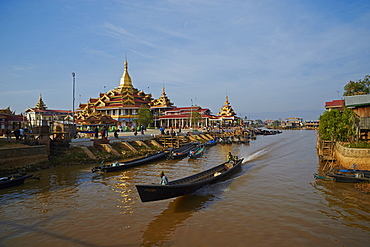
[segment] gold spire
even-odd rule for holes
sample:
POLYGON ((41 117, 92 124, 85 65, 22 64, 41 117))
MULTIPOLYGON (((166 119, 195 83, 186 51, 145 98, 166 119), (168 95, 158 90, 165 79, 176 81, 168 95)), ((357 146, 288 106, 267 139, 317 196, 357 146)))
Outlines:
POLYGON ((124 71, 122 76, 120 80, 120 87, 131 87, 131 88, 133 87, 132 82, 132 81, 128 72, 128 64, 127 60, 125 60, 124 65, 124 71))
POLYGON ((35 108, 41 110, 46 110, 47 108, 45 104, 42 99, 42 95, 40 94, 39 100, 36 105, 35 108))
POLYGON ((228 100, 228 95, 226 95, 226 100, 222 108, 221 108, 219 113, 217 114, 220 116, 235 116, 236 114, 230 104, 228 100))

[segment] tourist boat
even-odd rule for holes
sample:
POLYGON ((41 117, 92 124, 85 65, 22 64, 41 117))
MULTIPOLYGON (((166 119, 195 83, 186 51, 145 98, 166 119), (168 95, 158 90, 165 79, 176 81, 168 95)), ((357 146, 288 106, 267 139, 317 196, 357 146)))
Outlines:
POLYGON ((133 167, 139 166, 142 165, 158 160, 163 159, 168 155, 169 151, 165 150, 166 151, 161 151, 156 153, 147 155, 147 156, 135 159, 121 163, 119 162, 115 162, 105 166, 103 161, 101 166, 92 168, 92 173, 100 171, 106 172, 110 172, 127 169, 133 167))
POLYGON ((352 183, 369 182, 370 182, 370 178, 363 176, 365 175, 361 172, 357 172, 357 173, 350 174, 334 173, 328 173, 324 174, 326 175, 333 178, 336 182, 352 183))
POLYGON ((203 154, 205 146, 202 144, 201 144, 195 149, 190 151, 189 156, 189 158, 194 158, 194 159, 199 157, 203 154))
POLYGON ((18 185, 23 184, 26 179, 33 177, 33 175, 21 174, 15 174, 5 177, 1 177, 0 180, 0 189, 1 189, 18 185))
POLYGON ((139 194, 142 202, 154 201, 167 199, 190 194, 207 185, 215 183, 225 179, 229 177, 233 174, 240 170, 243 159, 238 159, 234 164, 226 162, 207 170, 197 174, 177 180, 171 181, 166 185, 136 185, 139 194))
POLYGON ((167 159, 178 159, 183 158, 187 156, 188 156, 189 152, 195 149, 199 143, 195 142, 191 142, 178 148, 172 149, 169 153, 167 157, 167 159))

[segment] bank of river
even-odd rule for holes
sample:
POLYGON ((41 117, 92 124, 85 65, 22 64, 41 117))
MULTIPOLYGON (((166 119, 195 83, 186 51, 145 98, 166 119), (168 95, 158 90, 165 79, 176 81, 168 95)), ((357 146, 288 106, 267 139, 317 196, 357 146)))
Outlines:
POLYGON ((312 187, 313 175, 321 169, 316 152, 316 131, 294 130, 272 136, 260 136, 249 144, 218 145, 207 150, 201 159, 193 160, 166 160, 120 172, 104 174, 91 173, 90 169, 93 165, 57 167, 41 171, 42 180, 29 180, 23 185, 0 191, 0 246, 181 246, 315 246, 367 246, 370 235, 370 195, 359 192, 353 184, 342 184, 329 181, 319 181, 312 187), (170 179, 177 179, 201 171, 224 161, 228 151, 246 159, 241 172, 224 182, 204 188, 192 195, 157 202, 141 203, 134 184, 158 183, 158 171, 164 171, 170 179))

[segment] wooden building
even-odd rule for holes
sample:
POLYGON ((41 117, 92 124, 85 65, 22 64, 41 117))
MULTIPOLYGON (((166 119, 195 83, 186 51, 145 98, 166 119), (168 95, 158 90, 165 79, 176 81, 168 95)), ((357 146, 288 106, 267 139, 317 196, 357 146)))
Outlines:
POLYGON ((48 126, 50 129, 50 131, 53 131, 53 127, 54 122, 65 122, 70 121, 72 115, 72 111, 66 110, 57 110, 47 109, 47 107, 42 98, 42 97, 41 93, 39 99, 34 108, 29 108, 25 110, 25 116, 28 122, 28 127, 32 129, 33 128, 40 126, 48 126))
POLYGON ((0 109, 0 135, 4 135, 7 129, 9 129, 11 131, 22 128, 26 124, 27 120, 22 114, 18 115, 14 114, 16 113, 12 111, 11 112, 10 107, 4 109, 0 109))
POLYGON ((362 140, 370 140, 370 94, 363 94, 365 95, 360 95, 346 96, 345 99, 345 105, 346 107, 351 109, 355 112, 359 119, 357 126, 358 138, 362 140))

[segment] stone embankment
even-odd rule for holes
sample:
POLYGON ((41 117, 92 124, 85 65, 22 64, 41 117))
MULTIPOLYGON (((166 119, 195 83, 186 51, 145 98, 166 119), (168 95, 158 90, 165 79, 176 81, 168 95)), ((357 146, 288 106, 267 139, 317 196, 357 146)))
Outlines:
POLYGON ((346 143, 325 141, 321 140, 318 136, 317 143, 317 152, 319 157, 321 161, 330 161, 334 163, 341 168, 347 168, 354 164, 356 165, 358 169, 366 170, 370 170, 370 149, 360 148, 353 148, 345 147, 346 143))
POLYGON ((353 148, 345 147, 345 143, 341 143, 337 142, 335 145, 334 151, 334 155, 336 159, 342 168, 347 168, 353 164, 355 164, 356 165, 358 169, 365 170, 370 170, 370 149, 358 148, 353 148))
POLYGON ((0 171, 6 171, 20 169, 27 167, 32 167, 37 169, 41 169, 53 165, 64 164, 89 163, 122 159, 131 159, 143 155, 172 147, 178 147, 189 142, 205 142, 214 138, 214 135, 201 133, 194 133, 190 135, 161 135, 157 132, 150 132, 145 135, 140 135, 134 136, 133 133, 120 133, 118 138, 110 136, 106 138, 85 138, 73 139, 65 145, 64 149, 56 147, 58 143, 50 145, 43 145, 29 146, 21 144, 12 140, 14 144, 10 145, 4 145, 0 146, 0 171), (44 163, 41 165, 38 163, 44 163))

